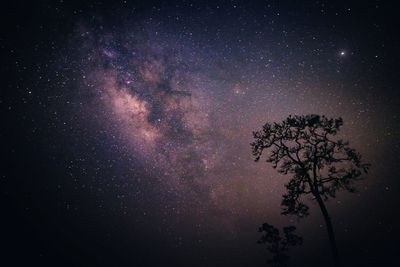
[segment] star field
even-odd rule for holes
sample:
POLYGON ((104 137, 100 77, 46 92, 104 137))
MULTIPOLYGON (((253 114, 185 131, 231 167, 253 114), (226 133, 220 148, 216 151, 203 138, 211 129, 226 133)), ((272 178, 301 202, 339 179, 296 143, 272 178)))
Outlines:
MULTIPOLYGON (((280 226, 295 222, 305 239, 304 245, 292 256, 300 259, 294 266, 310 265, 309 251, 317 251, 319 264, 328 252, 325 246, 325 229, 315 206, 311 206, 311 216, 303 221, 280 215, 280 203, 286 179, 267 164, 254 162, 251 153, 252 130, 257 130, 267 121, 280 121, 292 114, 316 114, 344 118, 342 135, 373 165, 369 177, 359 183, 357 194, 344 194, 328 204, 344 254, 350 263, 374 261, 371 250, 381 255, 393 248, 390 244, 378 249, 371 244, 376 241, 385 243, 389 235, 397 234, 395 227, 399 219, 389 213, 398 194, 397 170, 400 127, 396 43, 390 3, 375 1, 369 3, 312 1, 306 3, 229 1, 202 3, 187 1, 146 3, 123 1, 116 3, 69 3, 59 1, 52 3, 30 4, 32 12, 11 7, 18 17, 8 19, 6 26, 10 33, 3 35, 1 49, 7 61, 2 68, 10 78, 0 102, 2 111, 6 117, 6 130, 2 135, 5 145, 8 169, 2 174, 3 194, 14 206, 8 209, 23 219, 22 226, 31 240, 42 240, 36 249, 23 248, 35 261, 49 264, 60 258, 65 264, 77 264, 93 255, 97 264, 159 266, 163 262, 168 265, 213 266, 263 266, 264 250, 257 245, 257 227, 267 220, 280 226), (87 256, 69 258, 78 251, 87 256), (112 244, 116 247, 105 253, 112 244), (54 243, 62 248, 51 248, 54 243)), ((16 240, 24 240, 22 233, 16 240)))

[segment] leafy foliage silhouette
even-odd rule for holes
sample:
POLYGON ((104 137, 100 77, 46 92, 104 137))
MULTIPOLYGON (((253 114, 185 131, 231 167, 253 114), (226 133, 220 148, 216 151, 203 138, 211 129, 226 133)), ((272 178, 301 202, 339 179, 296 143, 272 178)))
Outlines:
POLYGON ((352 192, 356 191, 354 182, 361 179, 361 173, 366 173, 371 165, 363 162, 360 154, 354 149, 350 147, 348 142, 335 137, 344 123, 342 118, 329 118, 313 114, 300 116, 290 116, 280 123, 266 123, 260 131, 253 132, 254 142, 251 143, 254 159, 258 162, 265 152, 266 161, 272 164, 280 173, 293 175, 286 185, 287 193, 282 196, 283 215, 292 214, 302 218, 309 215, 309 208, 302 200, 302 195, 311 195, 313 200, 317 202, 323 215, 326 225, 335 266, 339 266, 340 264, 332 223, 324 202, 331 198, 335 198, 338 190, 342 189, 352 192))
POLYGON ((293 232, 297 229, 293 226, 283 227, 283 238, 280 234, 279 230, 273 226, 265 222, 259 229, 259 231, 264 233, 262 237, 258 241, 259 244, 267 244, 267 250, 271 252, 273 256, 272 258, 267 260, 267 263, 273 266, 285 266, 290 257, 286 254, 289 248, 294 246, 301 245, 303 241, 302 237, 298 236, 293 232))

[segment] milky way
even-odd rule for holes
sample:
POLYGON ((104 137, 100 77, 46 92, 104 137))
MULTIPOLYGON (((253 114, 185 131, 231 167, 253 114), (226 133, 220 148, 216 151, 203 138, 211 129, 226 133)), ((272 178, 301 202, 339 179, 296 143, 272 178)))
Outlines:
MULTIPOLYGON (((26 8, 26 21, 11 15, 10 38, 1 38, 9 67, 3 67, 14 79, 4 90, 12 96, 3 98, 0 103, 8 115, 5 140, 10 173, 2 181, 15 184, 0 187, 10 197, 9 188, 19 188, 24 195, 6 202, 21 206, 23 217, 39 214, 33 220, 36 228, 25 231, 50 238, 59 238, 59 232, 64 243, 78 245, 77 251, 108 258, 109 267, 121 255, 124 263, 148 262, 153 257, 148 251, 154 252, 154 266, 161 262, 166 266, 255 266, 264 262, 265 250, 256 244, 258 226, 266 221, 279 227, 294 223, 306 242, 293 256, 306 262, 318 254, 322 262, 328 254, 325 229, 317 207, 308 199, 311 215, 303 220, 281 215, 281 201, 288 179, 264 162, 255 163, 251 153, 252 132, 268 122, 281 121, 289 115, 317 114, 343 118, 344 124, 339 136, 349 142, 372 166, 367 179, 360 181, 355 194, 339 193, 338 198, 327 202, 340 247, 349 255, 359 248, 354 261, 364 257, 368 260, 376 240, 385 244, 385 235, 390 236, 397 221, 389 214, 397 194, 399 150, 399 94, 395 63, 397 47, 388 33, 393 25, 386 20, 387 12, 395 9, 378 2, 348 3, 264 1, 256 4, 251 1, 227 1, 223 3, 184 1, 151 3, 146 1, 115 1, 113 5, 95 1, 91 4, 71 4, 66 1, 46 1, 31 11, 26 8), (364 238, 369 240, 367 249, 357 243, 364 238)), ((52 255, 53 242, 43 251, 32 250, 38 255, 52 255)), ((72 249, 64 244, 59 252, 69 259, 72 249)), ((21 14, 20 6, 14 12, 21 14)))
MULTIPOLYGON (((106 128, 109 136, 118 136, 114 142, 143 162, 148 176, 157 177, 157 182, 153 186, 161 187, 163 198, 175 197, 178 201, 172 204, 172 214, 184 213, 201 221, 207 217, 222 223, 236 233, 236 222, 244 217, 255 217, 259 220, 267 216, 277 217, 279 213, 268 212, 270 206, 279 206, 279 197, 282 193, 284 180, 273 179, 278 175, 267 166, 257 165, 252 160, 248 144, 251 140, 251 131, 257 129, 266 121, 279 120, 290 114, 301 114, 318 113, 330 116, 344 116, 345 122, 352 124, 347 130, 349 136, 358 136, 357 142, 374 143, 373 136, 362 134, 362 129, 375 120, 369 109, 370 104, 363 96, 355 97, 342 90, 337 83, 321 82, 318 77, 288 77, 292 65, 279 65, 272 53, 268 58, 255 51, 248 51, 250 56, 258 56, 237 64, 237 59, 227 59, 223 48, 216 47, 212 49, 200 47, 192 38, 179 36, 157 23, 143 20, 140 27, 129 27, 129 23, 117 31, 101 30, 80 25, 74 39, 82 49, 75 55, 81 62, 80 91, 91 96, 83 101, 90 103, 84 112, 94 115, 98 124, 106 128), (266 62, 260 66, 254 65, 255 61, 266 62), (363 112, 363 121, 358 119, 363 112)), ((337 60, 335 68, 341 68, 340 54, 332 53, 331 58, 337 60)), ((305 67, 299 63, 296 67, 303 72, 305 67)))

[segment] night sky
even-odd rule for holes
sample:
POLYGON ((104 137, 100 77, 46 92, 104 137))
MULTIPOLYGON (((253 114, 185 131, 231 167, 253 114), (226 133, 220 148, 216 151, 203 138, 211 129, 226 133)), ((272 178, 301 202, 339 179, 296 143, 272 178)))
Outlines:
POLYGON ((330 250, 324 222, 317 205, 310 204, 310 216, 303 219, 281 215, 281 200, 289 177, 279 174, 265 162, 254 162, 251 152, 252 131, 260 129, 265 122, 281 121, 289 115, 317 114, 343 118, 344 125, 340 134, 372 164, 370 173, 357 184, 358 192, 352 194, 344 192, 327 204, 335 229, 340 255, 345 266, 385 266, 397 260, 400 217, 398 213, 400 146, 399 42, 395 1, 157 1, 90 1, 18 1, 2 6, 0 39, 2 84, 0 106, 2 115, 1 146, 2 157, 0 182, 1 204, 1 261, 13 263, 5 266, 35 265, 42 266, 264 266, 268 253, 264 247, 256 243, 260 236, 256 229, 266 221, 279 227, 294 224, 305 243, 291 252, 291 266, 330 266, 330 250))

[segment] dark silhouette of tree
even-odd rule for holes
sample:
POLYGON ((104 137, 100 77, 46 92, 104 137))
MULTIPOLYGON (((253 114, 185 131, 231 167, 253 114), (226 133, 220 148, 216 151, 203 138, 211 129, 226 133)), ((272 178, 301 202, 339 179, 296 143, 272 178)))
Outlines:
POLYGON ((285 266, 290 257, 286 254, 289 248, 294 246, 301 245, 303 241, 301 237, 294 234, 296 227, 292 226, 284 227, 283 232, 284 236, 282 237, 278 229, 268 223, 264 223, 259 229, 259 231, 264 233, 262 237, 258 241, 259 244, 267 244, 267 250, 271 252, 273 256, 272 258, 267 260, 267 263, 273 266, 285 266))
POLYGON ((287 191, 282 200, 283 214, 294 214, 301 218, 308 215, 309 208, 302 200, 302 195, 311 195, 313 200, 317 202, 323 215, 326 225, 335 267, 340 265, 338 253, 332 223, 324 202, 330 198, 335 198, 337 190, 342 189, 355 193, 354 181, 359 180, 362 173, 367 172, 370 165, 362 162, 360 153, 349 147, 349 143, 337 138, 336 135, 343 124, 342 118, 333 119, 317 115, 306 115, 304 116, 290 116, 280 123, 266 123, 260 131, 253 132, 254 141, 251 145, 255 161, 259 161, 264 151, 267 150, 266 161, 270 163, 281 173, 293 176, 286 185, 287 191))

